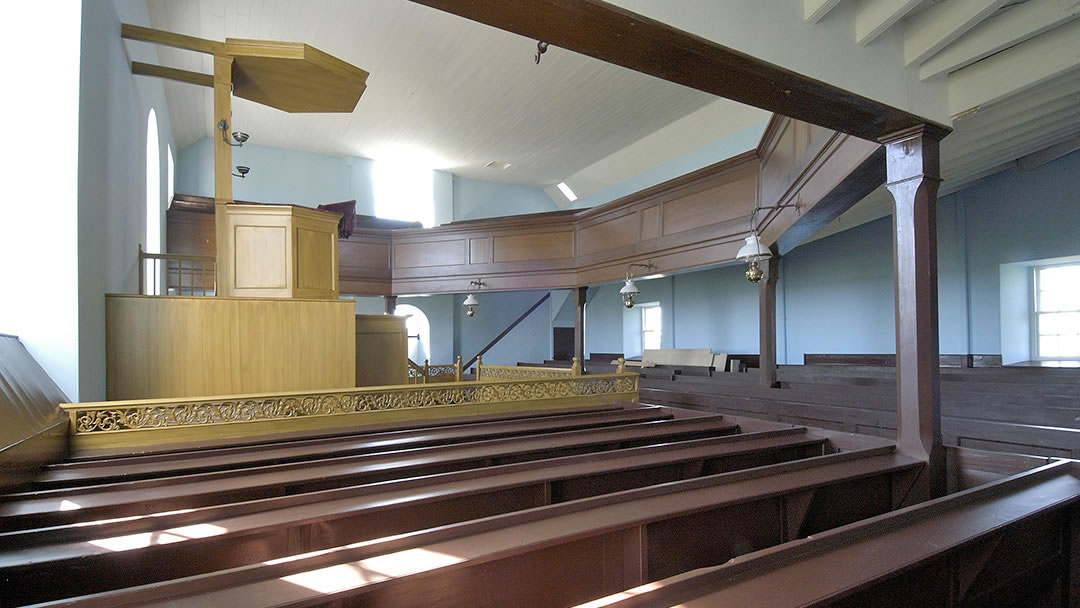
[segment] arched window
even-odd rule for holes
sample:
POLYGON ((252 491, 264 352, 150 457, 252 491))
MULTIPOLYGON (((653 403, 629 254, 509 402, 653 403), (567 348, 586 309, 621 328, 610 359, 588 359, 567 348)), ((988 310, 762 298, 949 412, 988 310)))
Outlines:
MULTIPOLYGON (((148 116, 146 144, 146 242, 145 251, 149 253, 161 253, 161 200, 160 179, 161 175, 158 127, 155 110, 151 108, 148 116)), ((152 265, 144 269, 146 276, 146 293, 155 295, 160 292, 152 265)))
POLYGON ((430 359, 430 327, 428 319, 423 311, 414 306, 406 304, 398 304, 394 311, 394 315, 407 317, 406 322, 406 328, 408 336, 408 356, 414 362, 422 365, 425 359, 430 359))
POLYGON ((167 172, 166 209, 170 206, 175 194, 175 168, 173 152, 172 153, 171 145, 167 145, 167 172))

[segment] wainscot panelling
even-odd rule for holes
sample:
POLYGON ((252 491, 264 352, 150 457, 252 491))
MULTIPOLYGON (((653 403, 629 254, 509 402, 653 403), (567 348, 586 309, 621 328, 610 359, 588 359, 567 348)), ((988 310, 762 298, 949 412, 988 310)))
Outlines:
POLYGON ((591 209, 455 222, 429 229, 365 230, 339 242, 341 293, 358 295, 380 295, 430 293, 463 293, 471 290, 470 281, 483 280, 485 291, 571 288, 621 280, 629 263, 651 261, 654 272, 668 272, 731 264, 748 233, 755 204, 775 208, 759 211, 757 229, 770 246, 796 224, 804 233, 809 225, 844 211, 844 205, 833 202, 815 209, 819 201, 832 199, 843 181, 872 160, 880 144, 778 116, 772 120, 757 149, 591 209))
POLYGON ((106 295, 106 391, 108 400, 200 396, 353 387, 355 378, 355 317, 353 300, 322 300, 106 295))

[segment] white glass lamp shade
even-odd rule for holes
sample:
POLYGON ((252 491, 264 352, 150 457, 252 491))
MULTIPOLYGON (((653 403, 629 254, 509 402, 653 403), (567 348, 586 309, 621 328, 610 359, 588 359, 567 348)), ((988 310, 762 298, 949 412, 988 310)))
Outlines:
POLYGON ((764 260, 772 257, 771 251, 763 245, 758 235, 754 234, 745 238, 745 244, 738 252, 736 258, 741 261, 751 261, 749 262, 764 260))
POLYGON ((632 308, 634 305, 634 297, 641 292, 636 286, 632 279, 627 279, 625 285, 620 290, 620 294, 622 297, 625 308, 632 308))
POLYGON ((475 313, 475 307, 479 304, 477 300, 471 292, 463 302, 464 307, 466 316, 473 317, 475 313))

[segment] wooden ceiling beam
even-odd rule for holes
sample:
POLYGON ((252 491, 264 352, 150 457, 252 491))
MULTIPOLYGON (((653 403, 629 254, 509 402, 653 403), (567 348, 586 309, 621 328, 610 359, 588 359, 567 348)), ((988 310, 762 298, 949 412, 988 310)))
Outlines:
POLYGON ((213 87, 213 75, 156 65, 137 62, 132 62, 131 67, 132 74, 158 77, 208 87, 213 87))
POLYGON ((129 24, 121 24, 121 38, 147 42, 209 54, 220 54, 224 52, 224 44, 220 42, 129 24))
POLYGON ((804 14, 804 20, 809 23, 817 23, 823 18, 834 8, 839 4, 840 0, 803 0, 804 14))
POLYGON ((904 35, 904 51, 905 65, 910 66, 920 64, 959 38, 982 21, 996 13, 1012 0, 975 0, 966 2, 942 2, 912 16, 905 22, 904 35))
POLYGON ((919 67, 919 79, 926 80, 945 75, 1002 51, 1061 25, 1080 16, 1080 5, 1065 8, 1056 0, 1030 0, 1025 3, 1015 5, 1006 12, 985 21, 962 37, 928 58, 919 67))
POLYGON ((918 116, 794 72, 600 0, 531 0, 527 2, 507 2, 499 0, 411 0, 418 3, 504 30, 705 92, 873 141, 892 133, 923 124, 932 124, 948 132, 948 128, 918 116))
POLYGON ((855 32, 857 45, 866 46, 903 18, 912 10, 921 4, 922 0, 859 0, 856 11, 855 20, 855 32))
POLYGON ((1074 21, 976 63, 950 75, 948 83, 949 91, 949 111, 954 116, 968 112, 1018 94, 1080 67, 1080 21, 1074 21))

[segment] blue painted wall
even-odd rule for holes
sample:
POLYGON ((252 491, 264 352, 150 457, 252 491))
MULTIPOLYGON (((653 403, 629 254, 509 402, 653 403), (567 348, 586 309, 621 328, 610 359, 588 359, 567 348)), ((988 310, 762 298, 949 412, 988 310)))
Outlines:
POLYGON ((542 189, 517 185, 490 182, 466 178, 454 175, 453 180, 453 191, 454 211, 453 216, 455 221, 554 211, 559 209, 542 189))
POLYGON ((715 142, 671 160, 631 178, 588 196, 579 199, 570 204, 571 208, 583 209, 603 204, 702 168, 756 148, 769 121, 764 121, 734 133, 715 142))
MULTIPOLYGON (((259 202, 280 202, 310 206, 356 199, 358 214, 375 215, 375 195, 373 173, 374 161, 368 158, 331 156, 248 143, 233 149, 233 164, 249 166, 251 171, 246 178, 233 178, 233 195, 235 199, 259 202)), ((459 220, 551 211, 558 209, 542 189, 463 178, 441 171, 432 171, 433 191, 436 224, 459 220)), ((176 193, 213 197, 213 153, 211 139, 204 138, 180 150, 176 162, 176 193)))
MULTIPOLYGON (((1080 193, 1075 176, 1080 174, 1080 151, 1027 172, 1006 170, 938 201, 938 226, 940 351, 951 354, 1002 354, 1002 302, 1030 302, 1030 283, 1022 278, 1002 287, 1001 278, 1019 270, 1025 277, 1032 262, 1080 255, 1080 193)), ((777 290, 778 362, 800 365, 805 353, 895 353, 892 229, 891 218, 883 218, 799 247, 783 257, 777 290)), ((659 301, 664 308, 664 347, 710 348, 716 351, 757 353, 757 288, 744 281, 742 265, 691 273, 640 283, 640 302, 659 301)), ((632 357, 637 320, 620 306, 618 292, 621 282, 590 288, 586 319, 586 352, 625 352, 632 357)), ((1010 304, 1005 334, 1025 333, 1026 314, 1010 304)), ((1006 362, 1026 359, 1021 351, 1010 359, 1006 352, 1006 362)))

